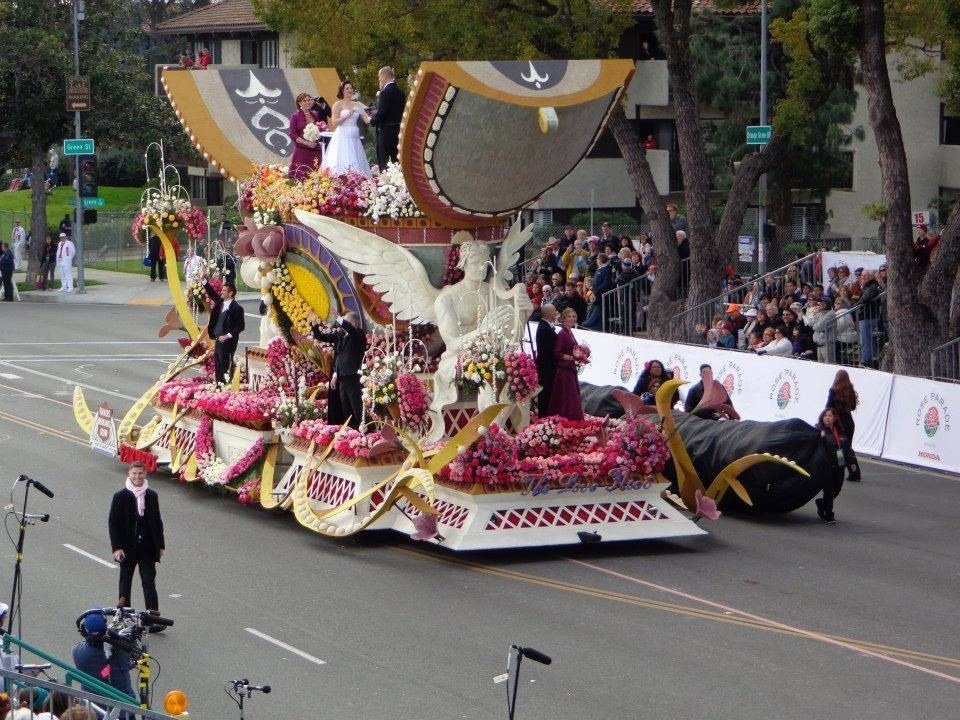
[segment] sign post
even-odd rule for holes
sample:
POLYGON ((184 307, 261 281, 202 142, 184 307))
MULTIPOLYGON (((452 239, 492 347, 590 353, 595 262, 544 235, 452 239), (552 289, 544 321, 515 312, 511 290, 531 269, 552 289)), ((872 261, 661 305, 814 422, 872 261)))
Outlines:
POLYGON ((89 76, 68 76, 66 79, 66 110, 70 112, 88 111, 92 109, 90 82, 89 76))

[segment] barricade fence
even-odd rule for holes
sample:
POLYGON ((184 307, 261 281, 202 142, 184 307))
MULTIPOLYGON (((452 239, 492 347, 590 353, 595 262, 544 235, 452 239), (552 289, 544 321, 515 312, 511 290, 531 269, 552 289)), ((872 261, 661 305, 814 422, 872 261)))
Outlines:
MULTIPOLYGON (((579 341, 591 347, 593 361, 584 370, 579 379, 594 385, 622 387, 633 391, 646 361, 657 359, 678 378, 697 382, 700 364, 711 364, 716 379, 727 389, 734 407, 745 419, 772 421, 799 418, 813 425, 825 406, 827 395, 839 365, 671 343, 577 329, 575 333, 579 341)), ((856 450, 867 455, 960 474, 960 429, 953 423, 952 412, 960 406, 960 384, 903 376, 860 367, 847 367, 850 378, 859 395, 860 405, 854 413, 856 428, 853 444, 856 450)))
POLYGON ((956 383, 960 382, 960 337, 935 348, 931 354, 931 360, 930 375, 932 379, 956 383))

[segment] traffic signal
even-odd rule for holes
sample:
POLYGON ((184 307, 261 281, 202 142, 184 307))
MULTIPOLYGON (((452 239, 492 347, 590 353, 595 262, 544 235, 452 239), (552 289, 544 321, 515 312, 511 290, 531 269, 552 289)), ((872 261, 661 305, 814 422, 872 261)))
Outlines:
POLYGON ((97 159, 95 155, 83 155, 79 157, 79 179, 78 183, 81 197, 97 197, 99 190, 99 180, 97 159))
POLYGON ((83 212, 83 221, 84 225, 91 225, 97 223, 97 211, 95 210, 85 209, 83 212))

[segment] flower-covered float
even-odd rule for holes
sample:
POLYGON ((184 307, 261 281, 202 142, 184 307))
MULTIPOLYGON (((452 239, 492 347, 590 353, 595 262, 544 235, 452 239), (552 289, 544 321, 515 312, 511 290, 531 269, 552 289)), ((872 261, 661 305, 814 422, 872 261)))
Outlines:
MULTIPOLYGON (((777 459, 755 454, 735 461, 704 485, 686 454, 669 407, 673 386, 660 398, 659 419, 632 414, 616 419, 593 417, 577 422, 530 413, 538 376, 524 339, 531 308, 522 284, 511 284, 513 270, 533 229, 510 219, 570 172, 595 142, 634 68, 622 60, 554 63, 426 63, 417 75, 402 125, 400 160, 373 179, 314 170, 301 183, 287 178, 281 163, 260 162, 240 188, 244 224, 234 250, 243 260, 238 272, 246 285, 259 291, 263 314, 259 343, 238 360, 231 384, 214 386, 210 364, 212 345, 199 319, 209 300, 199 282, 181 290, 175 269, 168 271, 171 292, 180 326, 182 354, 121 420, 117 433, 120 460, 140 460, 181 480, 234 493, 240 502, 293 513, 299 524, 324 535, 344 536, 368 529, 391 529, 463 550, 574 543, 585 538, 640 539, 703 534, 695 519, 717 516, 716 504, 730 487, 745 503, 751 500, 736 475, 751 464, 777 459), (359 429, 325 421, 332 348, 312 339, 311 319, 331 320, 351 310, 361 316, 369 344, 361 375, 364 408, 359 429), (676 474, 678 495, 666 495, 668 463, 676 474), (143 426, 137 423, 148 406, 154 414, 143 426)), ((179 199, 172 218, 145 205, 135 230, 156 233, 166 249, 193 210, 179 199)), ((77 387, 73 403, 80 427, 94 433, 94 417, 77 387)))

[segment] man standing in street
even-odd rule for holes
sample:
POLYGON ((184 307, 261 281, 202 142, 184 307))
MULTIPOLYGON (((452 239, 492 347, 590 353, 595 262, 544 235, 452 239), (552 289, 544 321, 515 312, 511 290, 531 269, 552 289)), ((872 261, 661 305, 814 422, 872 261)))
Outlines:
POLYGON ((8 301, 12 302, 14 299, 13 278, 14 266, 14 256, 8 243, 3 243, 0 247, 0 279, 2 279, 3 293, 3 301, 8 301))
POLYGON ((208 323, 208 332, 210 339, 216 342, 214 352, 215 380, 217 384, 230 382, 232 373, 233 359, 239 340, 239 335, 245 328, 244 310, 235 299, 236 287, 232 282, 224 282, 221 296, 207 281, 204 286, 207 293, 214 303, 208 323))
POLYGON ((539 417, 547 417, 556 369, 556 360, 554 356, 556 341, 556 331, 554 327, 557 316, 557 310, 551 303, 541 306, 541 318, 538 322, 535 338, 536 346, 535 362, 538 376, 538 380, 541 390, 537 397, 537 411, 539 417))
POLYGON ((388 161, 398 162, 398 143, 399 133, 405 101, 404 96, 396 84, 394 71, 390 66, 385 66, 378 72, 379 90, 376 108, 370 123, 376 127, 376 145, 377 163, 381 172, 385 171, 388 161))
POLYGON ((75 252, 75 246, 72 240, 64 233, 60 233, 59 241, 57 251, 57 265, 61 280, 61 285, 60 292, 72 292, 73 286, 73 272, 72 268, 75 252))
MULTIPOLYGON (((349 426, 359 430, 362 414, 362 391, 359 375, 360 369, 366 349, 366 336, 361 326, 361 320, 356 312, 351 311, 336 319, 336 328, 325 332, 320 329, 316 315, 312 315, 308 318, 312 325, 312 333, 317 340, 334 344, 333 372, 330 381, 331 394, 335 392, 339 403, 340 417, 331 417, 328 413, 328 421, 332 424, 341 423, 349 417, 349 426)), ((337 403, 333 403, 331 410, 337 407, 337 403)))
POLYGON ((13 253, 14 269, 18 270, 22 269, 23 261, 23 252, 26 242, 26 232, 22 225, 21 221, 18 219, 14 221, 14 226, 11 237, 11 248, 13 253))
MULTIPOLYGON (((144 602, 147 610, 159 615, 158 595, 155 584, 156 571, 155 564, 161 560, 165 552, 164 532, 157 493, 148 486, 145 466, 139 462, 133 462, 130 466, 124 488, 113 496, 108 521, 110 540, 114 558, 120 564, 119 587, 119 606, 130 607, 133 572, 138 566, 143 588, 144 602)), ((158 633, 164 626, 152 625, 149 631, 158 633)))

